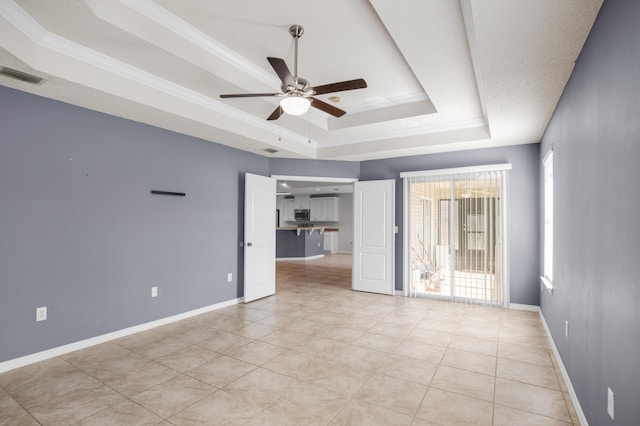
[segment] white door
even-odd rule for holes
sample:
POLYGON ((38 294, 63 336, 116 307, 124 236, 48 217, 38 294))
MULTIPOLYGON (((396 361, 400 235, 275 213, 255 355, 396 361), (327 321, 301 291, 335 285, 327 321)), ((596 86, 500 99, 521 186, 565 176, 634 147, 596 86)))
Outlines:
POLYGON ((383 180, 375 181, 355 182, 354 187, 354 234, 353 257, 353 290, 387 294, 394 294, 394 210, 395 180, 383 180))
POLYGON ((245 178, 244 267, 244 303, 248 302, 275 294, 275 265, 276 251, 275 238, 276 226, 275 222, 276 200, 276 180, 272 178, 246 173, 245 178))

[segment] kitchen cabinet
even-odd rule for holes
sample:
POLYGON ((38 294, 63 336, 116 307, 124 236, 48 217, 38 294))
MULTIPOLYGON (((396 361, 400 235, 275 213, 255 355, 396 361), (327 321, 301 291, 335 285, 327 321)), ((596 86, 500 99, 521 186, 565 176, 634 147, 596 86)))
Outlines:
POLYGON ((324 252, 335 253, 338 251, 339 233, 334 231, 325 231, 323 235, 324 235, 324 252))
POLYGON ((283 211, 284 209, 283 215, 281 219, 281 221, 293 221, 295 220, 294 211, 296 207, 295 206, 295 200, 293 199, 287 199, 283 200, 283 211))
POLYGON ((309 203, 310 198, 307 196, 296 196, 295 199, 295 209, 309 209, 310 207, 310 201, 309 203))
POLYGON ((313 221, 328 221, 333 222, 338 221, 338 198, 334 197, 326 198, 314 198, 310 200, 310 219, 313 221))
POLYGON ((313 221, 320 221, 322 216, 322 206, 321 199, 310 199, 310 220, 313 221))

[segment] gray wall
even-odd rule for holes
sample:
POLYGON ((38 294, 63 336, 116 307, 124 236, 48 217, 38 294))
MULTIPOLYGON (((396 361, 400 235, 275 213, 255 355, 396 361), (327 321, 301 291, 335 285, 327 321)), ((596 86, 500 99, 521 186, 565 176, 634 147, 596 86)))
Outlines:
POLYGON ((640 87, 638 80, 640 73, 640 3, 636 0, 606 0, 603 5, 542 141, 541 158, 553 144, 554 154, 554 295, 542 294, 541 308, 590 425, 637 425, 640 418, 640 266, 639 258, 640 236, 640 87), (607 414, 607 386, 615 392, 615 421, 611 421, 607 414), (569 338, 564 335, 564 321, 569 320, 569 338))
MULTIPOLYGON (((243 238, 244 173, 376 179, 398 178, 397 214, 402 225, 402 196, 399 172, 506 162, 514 163, 511 185, 512 228, 520 231, 511 245, 512 272, 512 302, 537 304, 538 236, 538 145, 534 145, 364 162, 270 159, 175 133, 2 87, 0 87, 0 318, 0 362, 242 296, 243 274, 243 251, 238 247, 243 238), (187 197, 154 196, 148 192, 152 189, 187 192, 187 197), (35 307, 48 306, 49 320, 35 323, 35 307), (151 286, 159 286, 159 298, 150 298, 151 286), (235 275, 232 283, 225 282, 228 271, 235 275)), ((396 266, 398 287, 402 285, 402 255, 399 249, 396 266)))
POLYGON ((321 177, 344 178, 357 178, 360 174, 360 162, 349 161, 316 160, 296 159, 271 158, 269 165, 271 175, 281 175, 302 176, 321 177))
POLYGON ((269 159, 208 142, 9 89, 0 86, 0 343, 0 361, 6 360, 242 296, 241 256, 243 179, 244 171, 268 175, 269 159), (187 192, 186 198, 151 195, 150 189, 187 192), (35 308, 47 305, 48 321, 35 323, 35 308), (159 295, 155 300, 150 297, 151 286, 159 286, 159 295), (234 282, 226 283, 227 272, 234 273, 234 282))
POLYGON ((403 186, 400 176, 400 172, 451 168, 492 164, 511 163, 513 168, 509 174, 508 199, 509 243, 511 294, 511 303, 539 305, 538 277, 539 273, 539 144, 464 151, 361 162, 360 180, 396 179, 396 222, 399 226, 399 232, 396 237, 396 289, 401 291, 403 275, 402 265, 403 249, 403 186))

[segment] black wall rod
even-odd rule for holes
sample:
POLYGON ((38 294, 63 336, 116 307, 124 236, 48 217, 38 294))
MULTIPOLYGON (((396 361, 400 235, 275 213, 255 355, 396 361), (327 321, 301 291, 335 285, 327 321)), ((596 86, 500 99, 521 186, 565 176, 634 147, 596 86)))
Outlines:
POLYGON ((161 191, 157 190, 151 190, 152 195, 153 194, 162 195, 181 196, 186 196, 186 193, 180 192, 161 191))

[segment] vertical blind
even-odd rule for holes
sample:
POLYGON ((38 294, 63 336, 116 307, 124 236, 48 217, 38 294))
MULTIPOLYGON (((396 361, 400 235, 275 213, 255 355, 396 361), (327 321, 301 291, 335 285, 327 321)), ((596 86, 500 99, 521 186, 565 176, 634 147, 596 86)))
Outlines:
POLYGON ((501 271, 501 252, 502 219, 501 203, 505 170, 482 170, 484 171, 442 174, 413 172, 405 176, 408 200, 409 270, 409 294, 469 303, 503 305, 505 295, 501 271))

